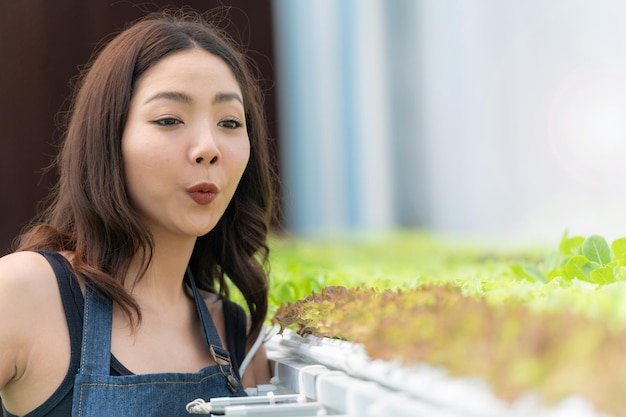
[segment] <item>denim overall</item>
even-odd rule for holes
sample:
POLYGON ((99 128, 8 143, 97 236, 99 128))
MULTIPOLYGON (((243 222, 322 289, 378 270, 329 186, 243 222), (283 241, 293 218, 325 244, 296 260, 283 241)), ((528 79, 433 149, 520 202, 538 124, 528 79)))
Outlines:
POLYGON ((160 373, 118 376, 110 376, 112 310, 110 301, 106 300, 89 290, 85 293, 85 307, 83 329, 82 354, 79 374, 75 377, 72 416, 77 417, 95 417, 99 416, 116 417, 126 416, 131 417, 189 417, 185 406, 198 397, 207 400, 214 397, 241 396, 246 395, 237 376, 231 375, 230 356, 222 347, 216 330, 206 305, 199 292, 188 270, 185 279, 191 287, 202 325, 206 342, 217 364, 209 366, 196 373, 160 373), (228 365, 219 364, 228 361, 228 365))

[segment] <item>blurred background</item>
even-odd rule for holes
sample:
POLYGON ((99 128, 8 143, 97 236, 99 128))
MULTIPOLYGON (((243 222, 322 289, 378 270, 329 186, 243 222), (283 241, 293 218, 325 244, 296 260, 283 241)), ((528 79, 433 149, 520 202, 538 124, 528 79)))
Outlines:
POLYGON ((202 12, 217 5, 231 6, 229 31, 250 50, 263 78, 269 123, 281 178, 282 223, 289 232, 309 236, 358 231, 382 232, 404 228, 420 228, 443 234, 506 242, 557 242, 565 229, 574 234, 601 234, 608 238, 626 237, 626 175, 622 174, 626 149, 626 3, 618 0, 477 0, 304 0, 174 1, 64 0, 0 0, 0 255, 9 251, 12 240, 35 214, 37 202, 46 195, 56 176, 41 172, 50 162, 61 134, 54 116, 67 108, 70 81, 106 36, 123 28, 126 22, 166 5, 187 5, 202 12))

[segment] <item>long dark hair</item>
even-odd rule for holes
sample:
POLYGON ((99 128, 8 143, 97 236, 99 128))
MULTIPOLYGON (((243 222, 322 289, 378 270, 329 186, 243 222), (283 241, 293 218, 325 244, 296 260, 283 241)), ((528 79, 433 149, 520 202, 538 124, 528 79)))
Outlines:
POLYGON ((151 235, 141 222, 135 209, 130 205, 126 190, 121 148, 121 140, 136 83, 147 70, 169 54, 193 48, 201 48, 223 59, 231 69, 239 84, 243 95, 247 128, 251 148, 250 159, 232 200, 221 219, 211 232, 197 239, 190 261, 190 267, 199 288, 229 296, 228 279, 234 284, 245 298, 251 318, 250 337, 257 335, 267 315, 268 283, 266 268, 269 251, 267 240, 271 219, 273 198, 273 176, 268 149, 268 134, 263 111, 263 96, 249 63, 243 53, 225 33, 199 14, 188 12, 164 12, 147 16, 124 30, 105 46, 86 69, 77 85, 62 146, 55 163, 59 173, 59 179, 36 223, 19 238, 18 250, 46 249, 74 252, 72 266, 79 279, 109 297, 120 306, 132 322, 141 321, 140 307, 124 287, 124 280, 132 259, 138 253, 142 255, 144 272, 151 260, 153 244, 151 235))

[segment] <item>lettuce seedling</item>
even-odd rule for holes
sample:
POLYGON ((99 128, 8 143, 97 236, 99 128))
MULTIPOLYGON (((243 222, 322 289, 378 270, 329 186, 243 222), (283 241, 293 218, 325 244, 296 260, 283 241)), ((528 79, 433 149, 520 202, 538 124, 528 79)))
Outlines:
POLYGON ((530 264, 521 265, 517 264, 511 265, 511 271, 519 279, 545 283, 558 277, 567 281, 580 280, 602 285, 626 279, 626 238, 615 239, 610 246, 604 237, 597 235, 591 235, 587 237, 579 236, 569 237, 566 230, 559 244, 559 249, 547 257, 542 265, 530 264))

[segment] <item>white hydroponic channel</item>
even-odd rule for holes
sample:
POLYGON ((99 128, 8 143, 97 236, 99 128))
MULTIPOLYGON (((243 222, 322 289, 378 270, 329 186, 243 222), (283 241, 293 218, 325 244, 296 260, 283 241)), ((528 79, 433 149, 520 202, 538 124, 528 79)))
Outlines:
POLYGON ((275 361, 275 385, 284 391, 302 394, 310 401, 318 403, 323 410, 314 415, 341 415, 355 417, 378 417, 382 416, 411 417, 611 417, 594 410, 590 403, 581 397, 571 397, 555 405, 547 406, 540 404, 531 392, 511 404, 496 398, 485 382, 479 379, 451 377, 442 369, 424 364, 408 367, 396 362, 370 359, 362 345, 331 339, 299 336, 287 329, 282 335, 274 334, 266 344, 269 357, 275 361))
POLYGON ((487 385, 481 379, 451 377, 443 369, 423 364, 415 366, 405 366, 398 362, 369 359, 362 345, 326 338, 302 337, 287 329, 281 336, 274 328, 272 336, 265 343, 269 357, 275 364, 273 383, 247 390, 250 397, 236 398, 215 398, 207 402, 200 399, 188 404, 187 411, 192 414, 210 414, 216 416, 283 417, 318 417, 322 416, 349 417, 611 417, 595 411, 589 402, 582 398, 573 396, 555 405, 550 406, 542 405, 531 392, 511 404, 496 398, 487 385))

